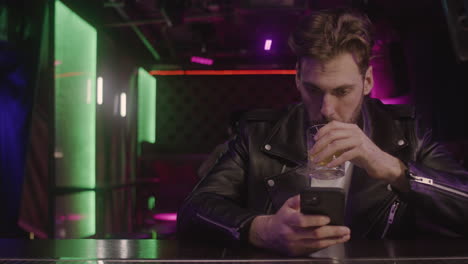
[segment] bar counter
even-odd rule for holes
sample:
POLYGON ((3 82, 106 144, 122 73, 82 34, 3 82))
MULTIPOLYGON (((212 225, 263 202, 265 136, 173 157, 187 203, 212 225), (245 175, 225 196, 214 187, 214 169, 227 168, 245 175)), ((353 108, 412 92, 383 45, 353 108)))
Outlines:
POLYGON ((94 263, 98 264, 115 263, 321 263, 325 264, 332 263, 422 263, 455 263, 459 264, 468 263, 468 240, 432 240, 422 241, 416 240, 394 241, 383 241, 357 240, 316 252, 307 257, 290 257, 251 247, 224 247, 218 244, 211 244, 195 242, 184 242, 173 240, 153 240, 149 239, 131 240, 81 239, 59 240, 28 240, 0 239, 0 263, 11 264, 40 264, 59 263, 63 264, 94 263))

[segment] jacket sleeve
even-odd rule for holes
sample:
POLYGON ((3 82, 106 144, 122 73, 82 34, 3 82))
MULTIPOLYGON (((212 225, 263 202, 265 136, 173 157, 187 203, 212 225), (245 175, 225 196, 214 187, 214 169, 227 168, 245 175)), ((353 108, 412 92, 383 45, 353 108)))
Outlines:
POLYGON ((407 163, 408 169, 407 177, 409 177, 411 190, 408 194, 408 203, 413 209, 416 226, 422 232, 426 234, 434 234, 452 237, 468 237, 468 172, 459 164, 454 160, 444 146, 434 141, 432 137, 432 133, 430 129, 425 129, 416 123, 413 135, 417 143, 415 155, 412 161, 407 163))
POLYGON ((246 137, 238 136, 229 142, 229 146, 227 150, 220 158, 210 171, 198 184, 184 202, 178 212, 177 227, 178 238, 217 241, 238 242, 247 241, 248 231, 250 224, 254 217, 260 214, 260 213, 246 209, 246 205, 247 187, 245 183, 247 175, 248 159, 248 144, 246 144, 246 137))

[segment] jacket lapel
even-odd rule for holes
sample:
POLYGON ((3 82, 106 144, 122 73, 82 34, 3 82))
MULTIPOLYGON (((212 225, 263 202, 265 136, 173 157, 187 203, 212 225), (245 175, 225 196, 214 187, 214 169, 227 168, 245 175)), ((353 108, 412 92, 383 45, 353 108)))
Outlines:
MULTIPOLYGON (((288 163, 288 167, 301 167, 307 162, 307 153, 304 128, 305 124, 304 120, 305 118, 303 104, 297 104, 282 118, 276 124, 269 135, 265 139, 264 143, 261 147, 261 151, 267 155, 272 156, 276 159, 280 159, 284 161, 283 165, 288 163)), ((277 211, 284 203, 287 199, 297 194, 307 186, 307 177, 296 172, 296 169, 289 169, 265 178, 264 183, 268 191, 272 204, 272 213, 277 211)))
POLYGON ((369 130, 367 134, 376 145, 382 150, 393 155, 408 145, 408 141, 405 137, 402 126, 397 124, 400 120, 402 116, 394 116, 394 113, 388 112, 383 104, 379 100, 368 98, 366 98, 362 111, 364 121, 369 130))
POLYGON ((266 139, 261 150, 264 154, 276 156, 294 163, 297 165, 302 165, 306 163, 307 155, 306 143, 305 142, 304 121, 305 117, 303 103, 294 106, 274 127, 266 139))

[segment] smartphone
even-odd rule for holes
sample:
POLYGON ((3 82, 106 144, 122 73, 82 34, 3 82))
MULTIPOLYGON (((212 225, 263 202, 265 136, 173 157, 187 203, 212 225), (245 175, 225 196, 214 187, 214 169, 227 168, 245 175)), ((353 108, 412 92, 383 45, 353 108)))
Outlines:
POLYGON ((314 215, 324 215, 330 217, 331 221, 328 225, 344 225, 345 196, 344 190, 340 188, 331 188, 313 187, 309 187, 300 192, 300 199, 301 211, 303 214, 314 215))

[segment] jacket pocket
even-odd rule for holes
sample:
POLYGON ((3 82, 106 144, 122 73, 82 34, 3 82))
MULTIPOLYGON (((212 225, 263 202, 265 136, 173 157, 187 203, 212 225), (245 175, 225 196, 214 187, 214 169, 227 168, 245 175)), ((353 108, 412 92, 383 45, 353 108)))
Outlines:
POLYGON ((381 203, 378 209, 372 209, 373 212, 376 212, 367 217, 370 221, 366 230, 366 232, 363 232, 363 236, 370 239, 379 239, 382 235, 382 231, 385 227, 388 220, 388 213, 394 203, 397 199, 397 197, 395 194, 389 193, 381 203))

